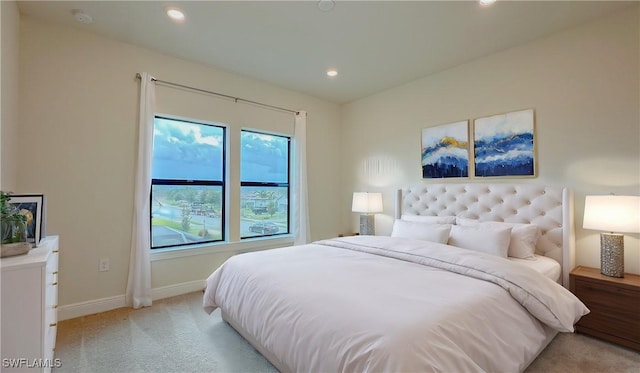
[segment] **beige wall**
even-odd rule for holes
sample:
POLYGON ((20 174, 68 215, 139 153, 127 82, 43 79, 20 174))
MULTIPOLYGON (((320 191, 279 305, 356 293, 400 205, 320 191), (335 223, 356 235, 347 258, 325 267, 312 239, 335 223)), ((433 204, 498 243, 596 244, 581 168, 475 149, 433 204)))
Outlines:
MULTIPOLYGON (((357 216, 348 210, 351 192, 367 190, 384 192, 385 213, 377 216, 377 234, 390 234, 393 220, 393 190, 401 186, 428 183, 421 178, 420 157, 421 130, 426 127, 527 108, 535 108, 538 174, 536 179, 472 179, 471 182, 529 182, 570 187, 576 194, 577 264, 599 267, 599 232, 581 230, 585 194, 640 194, 639 57, 639 13, 634 9, 543 39, 486 57, 343 106, 343 179, 345 183, 341 193, 344 226, 357 230, 357 216)), ((640 273, 639 235, 625 235, 625 266, 629 272, 640 273)))
MULTIPOLYGON (((598 232, 580 230, 585 194, 597 193, 640 194, 639 108, 640 104, 640 34, 638 24, 639 12, 627 12, 454 68, 343 106, 342 110, 336 105, 260 82, 87 33, 16 16, 15 6, 11 7, 9 23, 20 29, 20 37, 6 53, 6 4, 2 1, 2 182, 13 183, 19 192, 44 192, 48 199, 48 231, 61 235, 60 305, 66 305, 124 294, 126 283, 131 232, 138 89, 134 74, 144 70, 164 79, 309 112, 308 148, 311 220, 313 240, 357 229, 357 216, 349 211, 351 192, 361 190, 379 190, 385 193, 385 214, 377 216, 378 234, 389 234, 393 215, 393 189, 405 185, 422 183, 419 160, 421 128, 529 107, 536 108, 538 178, 522 181, 567 186, 575 190, 578 264, 599 266, 598 232), (16 103, 18 90, 5 81, 5 65, 19 46, 20 134, 6 135, 5 126, 5 94, 9 91, 16 103), (5 155, 7 138, 20 149, 31 149, 18 157, 5 155), (16 176, 6 176, 5 162, 18 158, 16 176), (111 258, 110 272, 98 272, 98 259, 111 258)), ((252 114, 245 118, 227 102, 171 91, 158 87, 159 112, 227 122, 236 134, 239 126, 252 125, 252 114)), ((153 262, 153 288, 202 279, 234 251, 153 262)), ((626 265, 628 270, 640 274, 639 235, 626 235, 626 265)), ((286 133, 288 124, 281 128, 273 129, 286 133)))
MULTIPOLYGON (((41 192, 47 194, 48 210, 47 231, 60 234, 60 305, 66 305, 125 294, 130 248, 135 161, 137 144, 137 125, 139 84, 134 77, 137 72, 146 71, 162 79, 221 92, 257 101, 308 112, 308 151, 312 239, 336 236, 339 232, 339 205, 334 196, 339 194, 339 178, 335 166, 340 160, 339 152, 331 151, 339 140, 340 111, 337 105, 261 82, 97 36, 93 34, 24 17, 20 24, 20 82, 21 92, 20 119, 21 123, 20 148, 31 150, 20 157, 18 183, 20 191, 41 192), (98 272, 99 258, 110 258, 110 272, 98 272)), ((251 126, 290 134, 293 124, 292 117, 218 99, 159 86, 157 90, 158 112, 206 120, 225 122, 230 125, 232 137, 238 135, 240 126, 251 126)), ((234 251, 155 261, 152 265, 152 287, 157 288, 203 279, 234 251)), ((238 178, 232 161, 231 184, 238 178)))
POLYGON ((0 130, 0 160, 0 188, 4 191, 16 191, 18 150, 18 101, 19 93, 18 84, 19 66, 18 62, 19 50, 19 29, 20 19, 17 4, 13 1, 1 1, 0 5, 1 19, 1 60, 0 64, 1 76, 0 99, 1 103, 0 130))

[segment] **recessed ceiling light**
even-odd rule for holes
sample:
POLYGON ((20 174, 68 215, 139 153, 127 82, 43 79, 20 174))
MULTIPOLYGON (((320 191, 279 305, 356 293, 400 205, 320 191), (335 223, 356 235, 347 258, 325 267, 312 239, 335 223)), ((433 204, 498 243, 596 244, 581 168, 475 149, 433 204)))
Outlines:
POLYGON ((91 24, 93 21, 92 17, 84 11, 80 9, 73 9, 72 11, 72 15, 73 15, 75 20, 78 22, 85 24, 91 24))
POLYGON ((334 77, 338 75, 338 74, 337 70, 333 69, 329 69, 331 70, 328 70, 326 74, 330 77, 334 77))
POLYGON ((319 0, 317 4, 318 8, 323 11, 331 11, 334 7, 335 4, 334 1, 330 0, 319 0))
POLYGON ((169 8, 166 10, 166 14, 173 20, 177 22, 181 22, 184 21, 185 17, 184 13, 180 10, 176 8, 169 8))
POLYGON ((487 6, 492 4, 496 2, 496 0, 479 0, 480 5, 485 6, 487 6))

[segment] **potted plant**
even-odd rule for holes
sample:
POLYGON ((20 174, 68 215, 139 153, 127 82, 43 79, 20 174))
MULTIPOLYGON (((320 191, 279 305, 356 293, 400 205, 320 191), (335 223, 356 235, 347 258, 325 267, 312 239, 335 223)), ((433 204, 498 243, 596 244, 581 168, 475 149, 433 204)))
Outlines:
POLYGON ((1 257, 23 254, 27 252, 31 249, 31 245, 27 242, 26 219, 15 206, 9 203, 11 199, 10 193, 0 191, 0 205, 1 227, 1 257))

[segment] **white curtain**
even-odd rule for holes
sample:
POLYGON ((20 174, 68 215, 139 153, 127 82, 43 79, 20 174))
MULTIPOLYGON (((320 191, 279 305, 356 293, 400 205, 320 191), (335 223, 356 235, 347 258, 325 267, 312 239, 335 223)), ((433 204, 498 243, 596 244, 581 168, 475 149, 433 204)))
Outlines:
POLYGON ((150 202, 151 180, 151 167, 153 140, 153 127, 155 111, 155 82, 148 73, 141 73, 140 100, 139 110, 138 151, 135 184, 134 205, 129 273, 126 292, 126 299, 129 306, 136 308, 151 306, 152 302, 151 285, 150 240, 150 202))
POLYGON ((293 222, 295 241, 296 245, 309 243, 310 237, 307 180, 306 136, 306 124, 307 112, 301 111, 296 114, 295 118, 293 144, 293 152, 295 163, 294 169, 293 198, 294 213, 293 222))

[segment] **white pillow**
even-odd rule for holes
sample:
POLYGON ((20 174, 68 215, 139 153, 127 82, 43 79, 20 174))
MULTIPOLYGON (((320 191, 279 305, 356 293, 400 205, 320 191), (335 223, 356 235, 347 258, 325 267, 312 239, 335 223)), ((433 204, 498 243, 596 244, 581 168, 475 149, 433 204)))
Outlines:
POLYGON ((482 252, 506 258, 507 256, 511 235, 512 228, 508 227, 500 227, 500 228, 485 226, 467 226, 453 225, 451 229, 448 244, 463 248, 482 252))
POLYGON ((396 219, 392 230, 391 237, 399 237, 410 238, 446 244, 448 240, 450 231, 452 226, 451 224, 428 224, 424 223, 400 220, 396 219))
POLYGON ((402 214, 401 220, 406 221, 419 222, 423 223, 438 224, 456 224, 456 216, 438 216, 416 215, 402 214))
POLYGON ((510 245, 508 251, 508 256, 523 259, 535 259, 535 250, 537 241, 540 235, 540 230, 538 226, 534 224, 511 223, 501 222, 493 222, 489 221, 485 222, 481 222, 477 220, 457 217, 456 222, 457 225, 466 226, 475 226, 504 227, 508 227, 512 228, 510 245))

